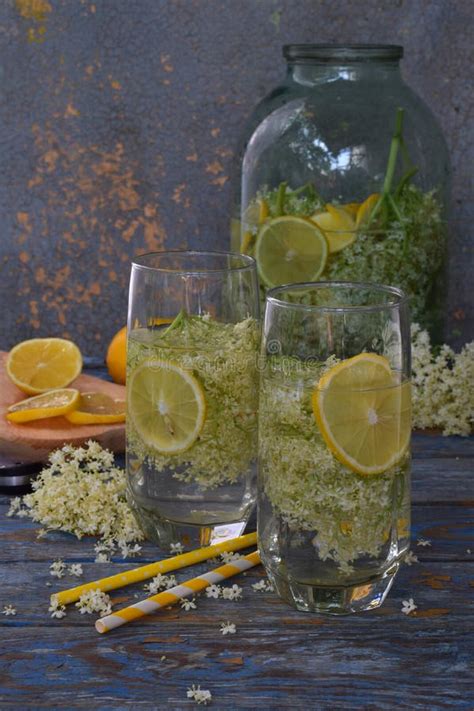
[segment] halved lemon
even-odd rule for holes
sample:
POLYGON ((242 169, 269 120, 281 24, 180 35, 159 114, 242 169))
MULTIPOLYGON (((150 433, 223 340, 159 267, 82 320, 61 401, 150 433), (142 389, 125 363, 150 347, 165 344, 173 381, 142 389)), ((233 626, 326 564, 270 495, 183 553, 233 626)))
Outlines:
POLYGON ((19 389, 30 395, 40 394, 52 389, 65 388, 79 375, 82 369, 82 357, 79 349, 72 341, 59 338, 40 338, 24 341, 16 345, 9 353, 6 365, 7 374, 19 389))
POLYGON ((361 203, 357 203, 353 202, 351 203, 347 203, 340 206, 347 211, 355 221, 360 204, 361 203))
POLYGON ((154 359, 143 362, 130 374, 127 393, 128 413, 137 432, 146 444, 163 453, 172 454, 182 452, 190 448, 199 436, 205 420, 206 404, 203 388, 197 378, 189 371, 170 361, 154 359))
POLYGON ((367 197, 365 201, 361 204, 357 212, 356 221, 357 227, 367 222, 371 216, 372 212, 380 197, 380 194, 374 193, 367 197))
POLYGON ((409 383, 401 383, 397 374, 392 370, 386 357, 371 353, 362 353, 354 357, 344 360, 328 370, 320 379, 312 395, 312 407, 317 424, 328 447, 339 461, 354 472, 366 475, 382 473, 392 467, 402 458, 409 444, 411 431, 411 396, 409 383))
POLYGON ((309 219, 295 216, 283 216, 268 221, 262 226, 258 234, 255 250, 255 254, 259 275, 266 286, 271 287, 292 282, 315 281, 325 268, 328 251, 327 241, 322 230, 313 222, 309 219))
POLYGON ((310 218, 314 222, 323 230, 327 240, 330 253, 335 253, 340 251, 354 242, 356 235, 356 225, 355 221, 349 212, 343 207, 336 207, 327 203, 325 212, 315 214, 310 218))
POLYGON ((105 393, 98 392, 81 393, 75 409, 65 415, 67 420, 74 424, 103 424, 120 423, 125 421, 125 401, 116 400, 105 393))
POLYGON ((8 408, 6 417, 10 422, 21 423, 63 415, 65 415, 74 409, 78 404, 80 395, 79 390, 63 388, 59 389, 51 390, 46 393, 29 398, 16 403, 8 408))

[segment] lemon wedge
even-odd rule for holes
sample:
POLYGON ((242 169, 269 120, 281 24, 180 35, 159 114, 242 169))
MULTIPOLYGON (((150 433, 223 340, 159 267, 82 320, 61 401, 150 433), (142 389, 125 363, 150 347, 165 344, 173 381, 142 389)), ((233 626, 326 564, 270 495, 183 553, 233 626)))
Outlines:
POLYGON ((75 389, 62 388, 48 391, 48 392, 18 402, 8 408, 6 417, 10 422, 21 423, 58 416, 65 415, 74 409, 78 404, 80 396, 79 391, 75 389))
POLYGON ((329 253, 335 253, 340 251, 354 242, 356 235, 356 225, 355 221, 349 212, 343 207, 336 207, 330 204, 326 204, 326 212, 318 213, 314 214, 311 218, 324 232, 328 243, 329 253))
POLYGON ((292 282, 313 281, 319 277, 325 267, 328 251, 327 242, 323 232, 316 224, 309 219, 295 216, 282 216, 268 221, 261 227, 257 237, 255 253, 259 275, 266 286, 271 287, 292 282))
POLYGON ((402 383, 385 357, 372 353, 363 353, 342 361, 328 370, 320 379, 312 395, 313 412, 320 431, 328 447, 337 459, 351 470, 359 474, 370 475, 382 473, 395 465, 405 453, 409 444, 411 432, 411 404, 410 383, 402 383))
POLYGON ((80 374, 82 367, 82 357, 79 349, 72 341, 59 338, 39 338, 24 341, 16 345, 9 353, 6 365, 7 374, 17 387, 25 393, 32 395, 40 394, 52 389, 65 388, 80 374))
POLYGON ((380 197, 380 194, 374 193, 369 195, 365 201, 361 204, 357 212, 356 223, 357 227, 366 223, 369 219, 372 212, 380 197))
POLYGON ((155 359, 146 361, 137 367, 130 375, 127 389, 128 413, 139 436, 143 439, 144 443, 162 453, 172 454, 182 452, 190 448, 198 438, 205 420, 206 406, 204 391, 199 381, 192 373, 173 362, 155 359))
POLYGON ((125 422, 125 401, 116 400, 104 393, 100 392, 88 392, 86 393, 81 393, 76 408, 65 415, 66 419, 71 423, 80 425, 87 424, 108 424, 125 422))

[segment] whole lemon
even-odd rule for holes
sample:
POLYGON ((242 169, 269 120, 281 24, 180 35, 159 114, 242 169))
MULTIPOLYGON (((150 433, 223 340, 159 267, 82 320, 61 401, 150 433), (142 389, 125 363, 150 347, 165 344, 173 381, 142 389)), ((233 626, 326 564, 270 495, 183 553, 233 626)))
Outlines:
POLYGON ((113 337, 108 347, 106 358, 106 363, 109 373, 116 384, 125 384, 126 380, 126 354, 127 332, 126 326, 124 326, 113 337))

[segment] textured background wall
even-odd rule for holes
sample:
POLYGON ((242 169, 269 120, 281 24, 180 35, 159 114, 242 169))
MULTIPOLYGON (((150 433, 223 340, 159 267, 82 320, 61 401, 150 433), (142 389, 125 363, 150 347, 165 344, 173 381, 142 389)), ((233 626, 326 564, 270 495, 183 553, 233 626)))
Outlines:
POLYGON ((92 0, 2 0, 0 7, 0 304, 0 348, 7 348, 20 339, 43 335, 65 335, 76 340, 86 354, 102 355, 110 336, 125 322, 129 263, 134 254, 167 246, 226 247, 232 158, 240 128, 254 105, 285 72, 280 47, 284 42, 393 42, 405 45, 404 76, 429 104, 443 126, 451 152, 454 171, 455 217, 467 220, 452 230, 449 307, 452 342, 460 343, 472 335, 472 312, 468 314, 474 267, 472 253, 474 209, 472 187, 472 107, 472 0, 92 0))

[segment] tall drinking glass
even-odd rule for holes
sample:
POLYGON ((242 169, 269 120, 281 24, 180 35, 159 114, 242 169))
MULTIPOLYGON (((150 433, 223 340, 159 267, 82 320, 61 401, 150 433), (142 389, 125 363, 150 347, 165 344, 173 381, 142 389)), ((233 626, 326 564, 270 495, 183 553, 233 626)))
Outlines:
POLYGON ((259 301, 255 262, 247 256, 222 252, 171 251, 144 255, 134 260, 131 274, 128 321, 127 366, 127 468, 129 501, 147 537, 164 546, 179 542, 187 548, 240 534, 245 526, 256 498, 257 401, 258 397, 257 360, 260 334, 258 325, 259 301))
POLYGON ((410 508, 410 440, 411 426, 409 313, 405 296, 396 288, 356 283, 327 282, 289 285, 273 289, 267 293, 262 350, 263 369, 260 392, 258 530, 260 551, 268 574, 281 597, 300 610, 341 614, 375 608, 383 602, 409 544, 410 508))

